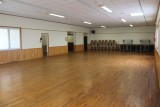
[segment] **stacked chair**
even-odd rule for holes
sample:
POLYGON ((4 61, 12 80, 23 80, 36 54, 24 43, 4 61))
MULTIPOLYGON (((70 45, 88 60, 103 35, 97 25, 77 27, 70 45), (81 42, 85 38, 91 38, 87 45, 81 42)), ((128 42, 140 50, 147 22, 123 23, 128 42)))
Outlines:
POLYGON ((101 45, 101 50, 105 50, 105 41, 103 39, 101 45))
POLYGON ((114 40, 91 40, 91 49, 94 50, 109 50, 113 51, 117 50, 117 42, 114 40))
POLYGON ((108 40, 105 40, 104 47, 105 45, 105 50, 108 50, 108 40))
POLYGON ((94 40, 91 40, 90 46, 92 51, 94 48, 94 40))
POLYGON ((149 51, 150 49, 150 40, 140 40, 140 51, 149 51))
POLYGON ((112 50, 116 50, 117 48, 117 44, 115 40, 113 40, 112 45, 112 50))
POLYGON ((133 40, 123 40, 123 51, 131 51, 132 49, 133 44, 133 40))
POLYGON ((101 48, 101 40, 99 40, 98 43, 98 50, 102 49, 101 48))
POLYGON ((118 43, 114 40, 91 40, 91 50, 100 50, 115 51, 122 51, 120 50, 125 51, 134 51, 132 50, 137 51, 137 50, 140 51, 150 51, 152 47, 150 47, 150 42, 152 41, 148 40, 140 40, 140 45, 138 45, 134 46, 133 44, 133 40, 123 40, 123 44, 120 44, 118 43))
POLYGON ((112 41, 110 39, 108 45, 109 50, 112 50, 112 41))
POLYGON ((94 44, 94 49, 96 49, 97 51, 98 47, 98 43, 95 39, 94 44))

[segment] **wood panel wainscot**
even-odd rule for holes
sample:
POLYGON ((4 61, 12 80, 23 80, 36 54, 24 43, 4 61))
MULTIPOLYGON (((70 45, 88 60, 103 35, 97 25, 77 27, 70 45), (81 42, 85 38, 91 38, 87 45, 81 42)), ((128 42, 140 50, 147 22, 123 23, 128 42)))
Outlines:
POLYGON ((13 62, 27 60, 39 58, 43 57, 42 50, 42 48, 34 48, 32 49, 26 49, 18 50, 14 50, 0 51, 0 64, 8 63, 13 62))
POLYGON ((79 52, 84 51, 84 45, 76 45, 75 44, 74 49, 75 52, 79 52))
POLYGON ((157 79, 158 81, 157 80, 159 87, 158 88, 159 90, 157 91, 158 99, 157 97, 158 100, 157 107, 160 107, 160 101, 159 103, 160 100, 160 57, 157 50, 155 49, 154 51, 155 55, 156 69, 157 72, 156 72, 158 76, 157 78, 159 79, 157 79))
POLYGON ((158 80, 159 84, 159 88, 160 86, 160 57, 156 49, 155 50, 155 55, 156 67, 158 78, 159 82, 158 80))
POLYGON ((49 54, 47 55, 52 56, 56 55, 67 54, 68 52, 68 46, 58 46, 56 47, 49 47, 49 54))

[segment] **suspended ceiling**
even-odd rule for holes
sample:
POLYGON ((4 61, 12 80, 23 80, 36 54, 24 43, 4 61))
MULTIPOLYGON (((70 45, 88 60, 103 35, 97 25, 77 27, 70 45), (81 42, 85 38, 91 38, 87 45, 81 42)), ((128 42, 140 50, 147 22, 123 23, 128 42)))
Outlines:
POLYGON ((128 26, 131 24, 134 26, 151 26, 155 25, 156 18, 159 5, 159 0, 3 0, 3 2, 0 6, 0 13, 4 13, 14 15, 27 17, 46 20, 51 21, 69 24, 87 27, 94 28, 101 27, 99 26, 113 27, 128 26), (145 15, 143 16, 134 17, 130 16, 130 13, 134 13, 136 12, 141 12, 145 15), (113 11, 112 13, 109 13, 101 8, 100 5, 103 5, 107 7, 113 11), (52 13, 61 15, 65 16, 65 18, 61 18, 50 16, 49 13, 52 13), (87 21, 93 23, 90 25, 84 24, 83 21, 87 21), (121 18, 125 19, 127 22, 125 23, 120 20, 121 18))

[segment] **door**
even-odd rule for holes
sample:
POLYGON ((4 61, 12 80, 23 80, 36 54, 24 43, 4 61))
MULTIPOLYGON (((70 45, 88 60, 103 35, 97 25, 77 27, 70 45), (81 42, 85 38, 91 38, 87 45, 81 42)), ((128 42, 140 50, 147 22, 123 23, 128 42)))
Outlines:
POLYGON ((41 36, 41 41, 42 45, 43 55, 44 57, 48 56, 48 50, 49 38, 49 34, 47 33, 42 33, 41 36))
POLYGON ((68 32, 67 38, 68 44, 68 52, 74 52, 74 37, 73 32, 68 32))
POLYGON ((87 51, 88 49, 88 37, 86 36, 84 36, 84 51, 87 51))
POLYGON ((68 42, 68 52, 74 52, 74 43, 72 42, 68 42))

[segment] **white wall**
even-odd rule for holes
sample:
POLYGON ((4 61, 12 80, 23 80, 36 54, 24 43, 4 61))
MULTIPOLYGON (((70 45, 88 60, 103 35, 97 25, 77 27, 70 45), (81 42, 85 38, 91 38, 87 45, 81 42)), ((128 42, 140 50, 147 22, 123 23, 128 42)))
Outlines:
MULTIPOLYGON (((64 39, 67 37, 67 33, 68 31, 72 31, 78 33, 89 33, 90 31, 90 29, 88 28, 76 26, 64 24, 52 22, 45 21, 33 19, 25 18, 21 17, 13 16, 8 15, 0 14, 0 26, 4 26, 21 27, 22 29, 22 49, 35 48, 41 48, 42 46, 41 42, 40 41, 41 33, 48 33, 49 35, 49 46, 65 46, 67 45, 67 41, 64 39)), ((79 39, 76 40, 79 41, 79 39)))
POLYGON ((22 49, 37 48, 42 47, 42 45, 40 41, 41 35, 42 32, 37 30, 34 30, 22 29, 22 49))
POLYGON ((82 33, 76 33, 75 42, 76 45, 81 45, 85 43, 83 42, 84 40, 84 34, 82 33))
POLYGON ((42 33, 48 33, 49 35, 49 45, 50 47, 61 46, 67 46, 67 42, 65 39, 67 36, 67 32, 70 31, 75 32, 76 34, 75 39, 75 45, 82 45, 83 43, 83 39, 84 33, 88 33, 88 42, 89 44, 90 40, 103 40, 107 39, 111 40, 115 40, 120 43, 122 43, 123 39, 131 39, 133 40, 135 44, 139 44, 139 40, 142 39, 150 39, 152 42, 153 44, 153 38, 155 30, 155 26, 151 26, 133 27, 134 28, 128 27, 108 28, 104 29, 102 28, 94 29, 96 30, 96 34, 93 35, 92 33, 90 36, 90 29, 88 28, 70 25, 52 22, 45 21, 33 19, 25 18, 14 16, 0 14, 0 26, 4 26, 21 27, 22 29, 22 49, 37 48, 41 48, 42 46, 40 39, 42 33))
POLYGON ((160 47, 159 49, 160 45, 160 7, 158 13, 156 23, 155 37, 155 47, 159 54, 160 56, 160 47))
POLYGON ((122 44, 124 39, 132 39, 134 44, 140 44, 140 40, 143 39, 147 39, 151 40, 152 45, 154 42, 153 40, 155 28, 154 26, 142 26, 140 27, 122 27, 112 28, 108 28, 104 29, 104 28, 93 29, 96 30, 96 34, 93 34, 89 37, 91 37, 91 40, 115 40, 119 43, 122 44))
MULTIPOLYGON (((75 42, 76 45, 80 45, 84 44, 84 37, 84 33, 76 33, 76 36, 75 39, 76 37, 75 42)), ((88 37, 88 44, 90 44, 90 34, 86 34, 88 35, 85 35, 86 36, 88 37)))
POLYGON ((61 46, 66 46, 67 45, 67 41, 65 39, 67 36, 67 32, 63 32, 53 31, 49 33, 50 36, 49 41, 49 45, 50 47, 61 46))

